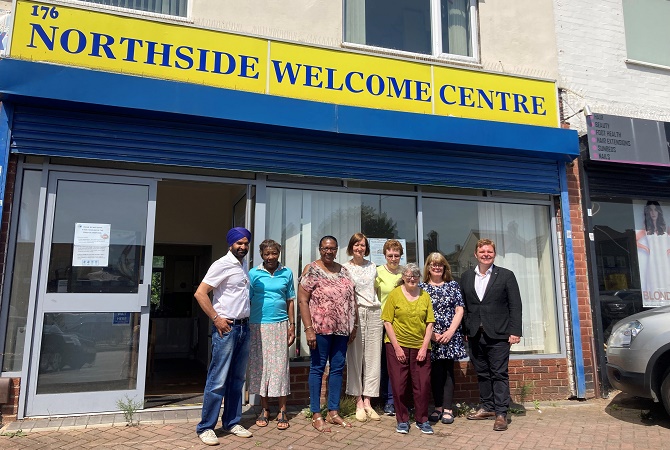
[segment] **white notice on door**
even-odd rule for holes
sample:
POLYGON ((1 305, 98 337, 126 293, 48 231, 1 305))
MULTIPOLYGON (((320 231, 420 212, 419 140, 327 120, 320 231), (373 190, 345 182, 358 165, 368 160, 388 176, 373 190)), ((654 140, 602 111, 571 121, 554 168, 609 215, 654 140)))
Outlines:
POLYGON ((85 266, 96 267, 108 267, 109 251, 109 246, 81 246, 75 245, 73 249, 73 261, 72 265, 75 267, 85 266))
POLYGON ((109 247, 111 224, 81 223, 75 223, 74 244, 76 246, 105 246, 109 247))
POLYGON ((76 267, 86 266, 93 267, 104 267, 108 266, 111 224, 81 223, 75 223, 73 258, 72 265, 76 267))

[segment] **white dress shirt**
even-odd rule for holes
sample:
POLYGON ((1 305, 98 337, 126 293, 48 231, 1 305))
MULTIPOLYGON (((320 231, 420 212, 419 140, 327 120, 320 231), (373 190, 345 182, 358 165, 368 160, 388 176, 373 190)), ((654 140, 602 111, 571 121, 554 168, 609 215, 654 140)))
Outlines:
POLYGON ((490 276, 492 272, 493 265, 492 264, 484 274, 481 274, 479 270, 478 264, 474 269, 475 275, 475 290, 479 298, 480 303, 484 297, 486 290, 487 285, 490 279, 490 276))

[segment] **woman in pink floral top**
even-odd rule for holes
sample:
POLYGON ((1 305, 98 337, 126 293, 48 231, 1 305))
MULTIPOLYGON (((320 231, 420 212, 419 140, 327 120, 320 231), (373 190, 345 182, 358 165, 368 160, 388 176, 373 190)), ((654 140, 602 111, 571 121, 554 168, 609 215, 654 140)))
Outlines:
POLYGON ((310 409, 313 414, 312 427, 321 432, 329 431, 320 412, 321 384, 327 361, 330 365, 328 397, 328 405, 329 412, 325 418, 328 423, 348 428, 352 426, 339 416, 339 403, 342 385, 342 376, 346 359, 347 344, 355 338, 358 322, 357 310, 354 295, 354 284, 347 270, 335 261, 338 248, 337 239, 331 236, 325 236, 319 242, 320 259, 308 264, 304 269, 299 282, 298 301, 305 334, 310 350, 311 359, 309 379, 310 399, 310 409))

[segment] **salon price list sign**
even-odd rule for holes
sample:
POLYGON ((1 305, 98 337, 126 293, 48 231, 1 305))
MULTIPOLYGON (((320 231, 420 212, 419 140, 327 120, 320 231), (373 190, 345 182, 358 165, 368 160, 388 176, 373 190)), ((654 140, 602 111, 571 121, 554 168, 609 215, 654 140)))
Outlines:
POLYGON ((587 129, 588 152, 590 160, 632 164, 640 164, 662 166, 670 166, 670 156, 667 136, 670 131, 670 124, 651 120, 601 114, 595 114, 586 117, 587 129))

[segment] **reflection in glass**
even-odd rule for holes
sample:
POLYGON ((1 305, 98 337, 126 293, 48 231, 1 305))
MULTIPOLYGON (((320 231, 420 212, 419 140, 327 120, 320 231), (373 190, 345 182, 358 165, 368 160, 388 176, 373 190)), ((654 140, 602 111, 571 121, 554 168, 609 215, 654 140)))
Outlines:
MULTIPOLYGON (((341 263, 347 261, 346 248, 350 237, 355 233, 361 231, 370 238, 392 238, 405 239, 407 244, 405 251, 408 262, 416 262, 417 249, 416 212, 416 200, 412 197, 329 192, 268 188, 266 227, 267 237, 276 240, 282 244, 282 262, 294 272, 296 281, 305 265, 319 258, 317 248, 319 239, 326 235, 336 236, 340 248, 336 260, 341 263)), ((299 346, 291 356, 309 355, 309 350, 303 335, 299 346)))
POLYGON ((9 317, 7 327, 2 371, 20 371, 22 364, 28 306, 32 274, 33 259, 41 182, 41 171, 24 171, 23 176, 23 183, 21 187, 18 226, 9 304, 9 317))
POLYGON ((627 200, 592 199, 592 220, 597 269, 597 279, 599 294, 598 301, 600 312, 600 328, 603 338, 603 349, 612 331, 613 326, 620 320, 630 315, 644 310, 641 287, 640 268, 635 230, 635 218, 633 201, 627 200))
POLYGON ((50 256, 47 292, 70 293, 136 293, 141 282, 141 273, 146 235, 148 186, 67 181, 61 180, 58 185, 52 244, 50 256), (75 228, 77 223, 94 224, 103 227, 109 227, 110 235, 106 244, 99 245, 98 252, 106 256, 107 262, 99 265, 90 266, 76 257, 74 250, 75 228))
POLYGON ((459 281, 462 273, 476 265, 474 254, 477 241, 481 238, 489 238, 495 242, 497 251, 495 263, 514 272, 520 287, 523 303, 523 335, 521 343, 512 347, 513 353, 542 354, 559 353, 558 320, 552 260, 548 206, 452 200, 423 198, 424 236, 424 254, 436 251, 443 253, 451 265, 454 278, 459 281))
POLYGON ((139 347, 140 313, 45 313, 41 342, 37 388, 39 394, 127 390, 136 389, 139 347))

